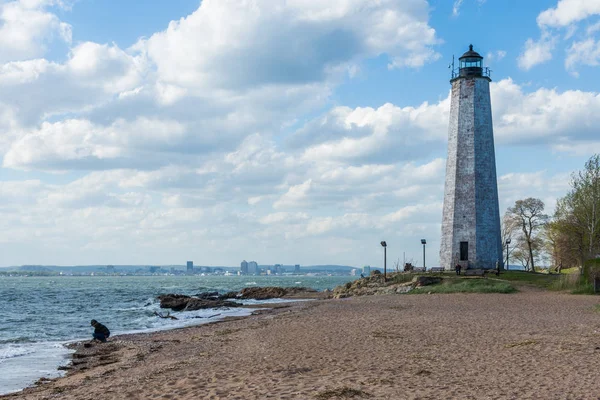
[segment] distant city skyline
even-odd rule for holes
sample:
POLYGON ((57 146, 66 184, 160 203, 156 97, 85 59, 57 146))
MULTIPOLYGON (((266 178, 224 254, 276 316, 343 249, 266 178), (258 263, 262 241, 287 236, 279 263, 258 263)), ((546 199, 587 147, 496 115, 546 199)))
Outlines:
POLYGON ((589 157, 600 150, 600 81, 596 78, 600 62, 600 10, 595 1, 563 0, 516 1, 457 0, 307 1, 259 0, 250 2, 184 0, 143 4, 118 0, 91 1, 11 0, 0 2, 0 111, 0 266, 31 264, 167 264, 189 260, 208 265, 238 265, 243 258, 267 263, 365 265, 383 265, 381 241, 386 240, 388 266, 399 260, 422 266, 421 239, 426 239, 427 266, 439 265, 443 193, 450 101, 450 64, 472 43, 484 58, 490 70, 500 214, 517 200, 533 196, 546 202, 546 212, 552 215, 557 199, 568 193, 570 174, 582 168, 589 157))
MULTIPOLYGON (((292 275, 343 275, 356 276, 359 269, 353 266, 337 265, 309 265, 302 267, 298 264, 292 265, 277 264, 273 265, 257 265, 250 271, 244 271, 243 266, 213 266, 195 265, 189 261, 184 265, 112 265, 104 266, 96 265, 80 266, 26 265, 0 268, 0 275, 5 276, 22 275, 29 276, 108 276, 112 275, 125 276, 135 275, 156 276, 170 275, 185 276, 203 275, 248 276, 268 276, 275 275, 279 276, 292 275)), ((362 273, 370 274, 370 267, 361 268, 362 273)))

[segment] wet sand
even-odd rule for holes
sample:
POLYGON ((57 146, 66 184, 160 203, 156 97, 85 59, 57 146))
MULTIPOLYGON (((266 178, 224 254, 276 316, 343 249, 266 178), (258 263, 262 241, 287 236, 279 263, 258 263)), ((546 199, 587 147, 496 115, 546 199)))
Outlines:
POLYGON ((289 304, 245 318, 170 331, 113 337, 108 343, 79 349, 74 359, 75 367, 66 377, 44 383, 19 393, 0 397, 4 399, 340 399, 600 399, 600 313, 595 308, 600 298, 527 290, 516 294, 386 295, 315 301, 289 304))

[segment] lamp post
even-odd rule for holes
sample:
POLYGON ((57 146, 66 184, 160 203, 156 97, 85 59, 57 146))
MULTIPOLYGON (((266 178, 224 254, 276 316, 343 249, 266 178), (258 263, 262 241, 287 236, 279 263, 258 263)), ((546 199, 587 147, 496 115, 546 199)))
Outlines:
POLYGON ((506 246, 506 269, 508 272, 509 268, 509 246, 511 242, 511 239, 509 238, 507 238, 505 242, 506 246))
POLYGON ((425 255, 425 251, 426 239, 421 239, 421 243, 423 244, 423 265, 424 273, 426 270, 425 255))
POLYGON ((387 254, 386 255, 387 244, 385 241, 381 241, 381 245, 384 249, 384 282, 388 281, 387 280, 386 272, 387 254))

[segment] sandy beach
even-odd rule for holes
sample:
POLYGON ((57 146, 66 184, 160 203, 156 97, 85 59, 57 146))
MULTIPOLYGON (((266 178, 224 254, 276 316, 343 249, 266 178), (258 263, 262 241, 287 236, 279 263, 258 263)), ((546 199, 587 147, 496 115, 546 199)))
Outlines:
POLYGON ((5 399, 334 399, 342 398, 397 399, 600 399, 600 312, 595 310, 599 297, 551 293, 529 289, 515 294, 383 295, 285 304, 246 318, 171 331, 113 337, 108 343, 80 349, 73 360, 77 368, 64 377, 0 398, 5 399))

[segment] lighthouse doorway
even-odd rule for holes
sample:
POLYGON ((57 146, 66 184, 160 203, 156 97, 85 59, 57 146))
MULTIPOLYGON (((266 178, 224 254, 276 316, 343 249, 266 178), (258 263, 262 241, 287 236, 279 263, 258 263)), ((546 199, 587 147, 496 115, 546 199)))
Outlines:
POLYGON ((460 242, 460 261, 467 261, 468 259, 468 242, 464 241, 465 242, 460 242))

